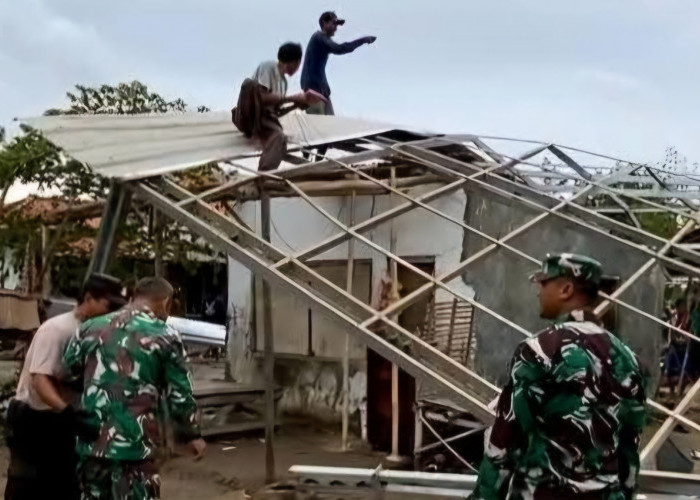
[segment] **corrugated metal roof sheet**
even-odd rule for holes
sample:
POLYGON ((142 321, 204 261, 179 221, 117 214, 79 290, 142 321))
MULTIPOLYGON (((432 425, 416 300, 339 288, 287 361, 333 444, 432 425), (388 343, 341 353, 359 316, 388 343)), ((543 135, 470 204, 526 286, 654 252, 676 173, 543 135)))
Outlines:
MULTIPOLYGON (((231 121, 230 112, 200 113, 188 113, 184 114, 48 116, 20 120, 24 123, 39 130, 50 140, 74 158, 88 164, 98 173, 105 176, 127 180, 142 178, 180 170, 212 161, 249 156, 259 153, 259 147, 236 130, 231 121)), ((292 143, 310 146, 378 134, 395 128, 384 124, 343 117, 309 115, 293 111, 281 119, 285 132, 292 143)))

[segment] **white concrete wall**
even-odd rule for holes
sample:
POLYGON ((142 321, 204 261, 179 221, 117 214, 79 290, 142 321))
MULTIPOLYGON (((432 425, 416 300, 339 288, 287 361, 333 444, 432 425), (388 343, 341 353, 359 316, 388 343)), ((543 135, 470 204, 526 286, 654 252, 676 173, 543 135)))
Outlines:
MULTIPOLYGON (((397 254, 403 258, 420 257, 435 257, 435 275, 439 276, 457 265, 462 252, 463 232, 462 228, 419 207, 394 220, 397 237, 397 254)), ((296 253, 310 247, 337 233, 340 229, 300 198, 276 198, 271 201, 271 243, 284 252, 296 253)), ((247 327, 253 315, 252 275, 245 267, 231 260, 229 268, 229 313, 234 320, 235 326, 230 333, 230 345, 232 350, 239 351, 248 345, 250 331, 247 327)), ((372 260, 373 305, 377 306, 379 285, 382 277, 387 271, 387 257, 356 240, 355 247, 355 258, 372 260)), ((355 218, 357 224, 392 207, 392 199, 387 195, 374 197, 368 196, 358 197, 356 201, 355 218)), ((461 191, 436 201, 432 206, 458 220, 463 220, 466 198, 465 194, 461 191)), ((342 221, 347 221, 349 206, 349 197, 314 198, 315 202, 330 214, 342 221)), ((249 202, 240 207, 239 214, 250 226, 259 230, 259 202, 249 202)), ((387 250, 390 244, 390 223, 385 223, 364 235, 387 250)), ((319 255, 316 260, 347 260, 347 242, 319 255)), ((465 294, 472 297, 473 291, 458 278, 451 284, 465 294)), ((413 188, 408 194, 415 197, 439 186, 430 185, 413 188)), ((438 290, 437 301, 450 300, 449 293, 438 290)), ((396 195, 394 203, 398 205, 405 201, 396 195)), ((240 359, 241 352, 231 354, 236 359, 240 359)))
MULTIPOLYGON (((274 331, 276 351, 281 355, 276 364, 276 379, 284 388, 280 408, 287 411, 309 412, 318 415, 327 411, 337 416, 341 399, 342 378, 337 349, 318 349, 313 357, 284 357, 279 347, 297 346, 294 350, 303 352, 308 340, 300 335, 299 328, 287 329, 275 327, 274 331), (292 340, 288 336, 300 336, 292 340)), ((393 220, 397 237, 397 255, 409 260, 413 257, 432 257, 435 263, 435 274, 439 276, 451 270, 459 263, 463 245, 463 229, 419 207, 393 220)), ((236 381, 243 383, 259 383, 262 377, 260 364, 250 351, 252 345, 257 344, 257 351, 262 349, 263 339, 253 339, 251 326, 255 320, 252 273, 238 262, 229 260, 229 352, 230 373, 236 381)), ((301 198, 278 198, 271 201, 271 243, 285 253, 296 253, 315 245, 341 231, 301 198)), ((351 411, 353 419, 359 419, 359 406, 365 397, 366 368, 364 359, 365 346, 354 340, 351 346, 351 411)), ((356 240, 354 258, 372 260, 372 305, 377 308, 382 277, 388 272, 387 257, 356 240)), ((356 198, 355 223, 360 222, 391 208, 392 199, 386 195, 377 197, 365 196, 356 198)), ((458 220, 464 220, 466 195, 460 191, 431 204, 438 210, 458 220)), ((342 221, 348 221, 349 197, 313 198, 325 211, 342 221)), ((344 341, 344 332, 325 328, 320 332, 313 328, 314 345, 336 347, 344 341), (320 335, 328 336, 319 342, 320 335)), ((259 233, 259 202, 249 202, 239 208, 240 217, 259 233)), ((386 249, 390 248, 391 223, 386 223, 363 235, 386 249)), ((315 260, 346 260, 348 248, 346 242, 318 256, 315 260)), ((450 284, 467 296, 473 297, 473 290, 458 277, 450 284)), ((439 186, 431 185, 411 189, 408 194, 414 197, 439 186)), ((440 301, 451 300, 451 295, 438 289, 436 299, 440 301)), ((307 308, 299 302, 299 315, 307 315, 307 308)), ((393 204, 402 204, 405 200, 396 196, 393 204)), ((273 294, 285 292, 273 289, 273 294)))

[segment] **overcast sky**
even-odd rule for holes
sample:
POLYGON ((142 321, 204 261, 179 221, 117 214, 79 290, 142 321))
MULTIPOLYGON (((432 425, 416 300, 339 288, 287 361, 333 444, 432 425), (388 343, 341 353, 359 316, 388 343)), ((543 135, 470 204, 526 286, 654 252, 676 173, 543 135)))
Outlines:
MULTIPOLYGON (((275 58, 277 46, 286 41, 308 42, 322 10, 333 9, 348 22, 336 35, 338 42, 372 34, 379 40, 349 55, 332 57, 327 68, 337 114, 376 119, 422 130, 485 134, 547 140, 582 147, 636 161, 662 160, 666 146, 674 145, 692 161, 700 161, 700 1, 696 0, 501 0, 384 0, 320 1, 150 0, 109 2, 89 0, 0 0, 0 124, 7 125, 13 117, 39 114, 47 108, 65 105, 65 92, 78 82, 86 85, 138 80, 169 98, 181 97, 191 105, 205 104, 213 109, 230 109, 242 81, 263 60, 275 58)), ((291 90, 298 88, 298 74, 291 80, 291 90)))

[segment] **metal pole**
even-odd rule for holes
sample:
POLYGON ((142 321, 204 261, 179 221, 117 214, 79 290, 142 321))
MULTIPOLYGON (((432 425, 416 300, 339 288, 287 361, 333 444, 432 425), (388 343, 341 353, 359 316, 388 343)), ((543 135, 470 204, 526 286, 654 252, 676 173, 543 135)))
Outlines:
POLYGON ((157 209, 153 208, 153 226, 154 248, 154 273, 156 277, 164 277, 164 271, 162 251, 162 241, 163 243, 162 232, 161 217, 157 209))
MULTIPOLYGON (((344 451, 348 449, 349 408, 349 394, 350 390, 349 383, 349 366, 350 344, 350 335, 346 332, 345 339, 345 346, 343 358, 343 394, 342 417, 342 436, 341 449, 344 451)), ((354 263, 354 238, 350 238, 348 242, 348 254, 346 284, 346 291, 352 295, 353 285, 354 263)), ((351 227, 355 224, 355 208, 356 194, 353 190, 350 201, 350 209, 348 213, 348 226, 351 227)))
POLYGON ((414 407, 414 470, 419 470, 421 462, 421 455, 423 448, 423 425, 421 417, 421 408, 417 401, 414 407))
POLYGON ((465 356, 464 359, 464 364, 467 368, 469 365, 469 358, 471 350, 471 346, 473 337, 474 313, 474 310, 472 307, 470 314, 470 318, 468 336, 465 356))
MULTIPOLYGON (((274 367, 275 363, 274 354, 274 341, 272 319, 272 310, 270 286, 267 280, 263 280, 262 287, 263 315, 264 341, 265 400, 265 475, 267 484, 273 482, 275 478, 274 437, 275 415, 275 390, 274 367)), ((261 189, 261 232, 264 240, 270 243, 270 200, 267 194, 261 189)))
POLYGON ((46 225, 42 223, 41 228, 41 255, 43 279, 41 286, 41 292, 42 298, 47 299, 49 296, 51 289, 51 284, 50 271, 47 267, 49 263, 49 259, 48 250, 49 246, 48 239, 48 229, 46 225))
POLYGON ((676 424, 677 416, 682 415, 693 400, 695 396, 700 390, 700 379, 691 388, 686 395, 673 411, 673 415, 668 417, 656 433, 650 440, 640 454, 640 462, 648 466, 650 461, 653 459, 661 446, 671 433, 676 424))
MULTIPOLYGON (((391 454, 387 459, 393 461, 400 461, 399 448, 399 372, 397 364, 392 364, 391 391, 392 423, 392 447, 391 454)), ((398 296, 398 269, 396 260, 390 259, 390 273, 392 282, 391 295, 393 298, 398 296)), ((394 219, 392 219, 390 226, 390 253, 396 256, 397 238, 394 219)), ((396 184, 396 175, 395 166, 390 169, 391 175, 391 183, 392 189, 396 184)), ((393 207, 395 199, 393 192, 390 195, 391 206, 393 207)), ((392 319, 398 322, 398 317, 392 319)))
MULTIPOLYGON (((644 264, 627 280, 609 296, 613 298, 617 298, 633 284, 657 262, 657 256, 650 259, 644 264)), ((696 224, 695 220, 689 220, 681 230, 677 232, 672 239, 667 242, 662 249, 658 252, 658 256, 664 255, 673 248, 674 244, 681 240, 695 228, 696 224)), ((606 300, 597 306, 594 312, 599 318, 608 310, 611 305, 610 300, 606 300)))
POLYGON ((456 316, 458 303, 458 299, 454 297, 452 305, 450 320, 448 336, 447 345, 447 354, 449 357, 452 350, 452 345, 456 316))
POLYGON ((86 278, 93 272, 101 273, 105 272, 108 266, 114 247, 116 232, 119 225, 126 216, 129 208, 131 196, 131 190, 126 189, 122 183, 113 181, 110 188, 110 192, 102 214, 95 247, 87 273, 86 278))

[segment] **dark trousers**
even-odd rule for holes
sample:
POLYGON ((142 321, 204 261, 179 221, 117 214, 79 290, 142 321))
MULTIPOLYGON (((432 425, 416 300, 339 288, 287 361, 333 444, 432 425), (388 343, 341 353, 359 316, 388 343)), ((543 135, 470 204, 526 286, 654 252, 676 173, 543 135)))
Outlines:
POLYGON ((112 500, 119 499, 140 500, 151 500, 160 498, 161 483, 157 465, 152 461, 120 461, 87 457, 81 459, 78 469, 84 500, 112 500))
MULTIPOLYGON (((326 96, 328 101, 326 104, 322 101, 316 103, 306 109, 306 113, 310 114, 332 116, 334 116, 334 109, 330 97, 326 96)), ((321 157, 325 156, 327 150, 327 146, 321 146, 317 148, 317 154, 321 157)), ((314 155, 310 153, 303 153, 304 158, 311 160, 314 155)))
POLYGON ((21 402, 14 400, 9 405, 7 417, 7 444, 10 450, 10 461, 4 499, 9 500, 63 499, 74 500, 80 498, 76 471, 77 459, 75 451, 76 438, 72 418, 50 411, 38 411, 21 402))
POLYGON ((270 112, 266 112, 261 116, 260 125, 260 140, 263 146, 263 150, 259 160, 258 171, 265 171, 276 170, 281 163, 287 150, 287 143, 283 128, 279 121, 279 119, 270 112))

